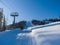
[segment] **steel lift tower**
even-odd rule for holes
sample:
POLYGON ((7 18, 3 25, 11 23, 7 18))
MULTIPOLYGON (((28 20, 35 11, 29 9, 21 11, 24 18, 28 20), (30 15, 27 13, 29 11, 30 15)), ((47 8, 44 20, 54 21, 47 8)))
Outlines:
POLYGON ((13 22, 13 26, 15 29, 15 18, 18 16, 18 12, 12 12, 11 15, 14 19, 13 22))

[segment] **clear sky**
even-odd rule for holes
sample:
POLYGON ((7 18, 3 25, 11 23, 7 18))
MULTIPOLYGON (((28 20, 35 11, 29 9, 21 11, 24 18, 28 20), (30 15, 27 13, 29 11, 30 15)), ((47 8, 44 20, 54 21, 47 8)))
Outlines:
POLYGON ((52 18, 57 18, 60 14, 60 0, 1 0, 0 3, 0 8, 3 8, 4 9, 4 13, 6 17, 7 23, 8 24, 12 23, 13 19, 10 15, 11 12, 13 12, 17 11, 19 14, 20 15, 16 18, 16 22, 18 22, 22 20, 29 20, 27 21, 35 19, 40 20, 52 18))

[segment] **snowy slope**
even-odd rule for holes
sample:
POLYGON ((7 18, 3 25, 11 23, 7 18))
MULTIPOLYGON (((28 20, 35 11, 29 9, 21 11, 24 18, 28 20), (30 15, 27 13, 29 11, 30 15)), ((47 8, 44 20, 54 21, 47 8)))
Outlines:
POLYGON ((17 39, 19 40, 18 45, 21 44, 21 45, 60 45, 60 22, 54 22, 54 23, 46 24, 46 25, 42 25, 42 26, 35 26, 35 27, 30 27, 30 29, 29 30, 32 29, 32 32, 31 33, 28 33, 26 34, 26 33, 23 33, 23 34, 18 34, 18 38, 17 39), (25 43, 23 43, 24 41, 25 43), (19 39, 20 39, 20 40, 19 39))
POLYGON ((0 32, 0 45, 60 45, 60 22, 55 22, 53 23, 52 23, 40 26, 29 27, 28 29, 22 30, 18 29, 3 31, 5 32, 0 32))
POLYGON ((27 30, 30 30, 38 28, 49 27, 47 26, 59 25, 60 24, 60 20, 59 22, 49 23, 50 24, 40 25, 27 28, 27 30))

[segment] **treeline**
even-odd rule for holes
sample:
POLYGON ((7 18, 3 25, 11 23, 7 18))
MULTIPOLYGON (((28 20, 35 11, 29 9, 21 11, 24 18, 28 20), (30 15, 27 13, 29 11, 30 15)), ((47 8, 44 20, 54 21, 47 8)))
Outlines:
POLYGON ((27 21, 21 21, 18 23, 16 23, 16 27, 15 28, 19 27, 21 29, 26 29, 24 28, 30 27, 34 25, 36 26, 37 25, 44 25, 49 23, 54 22, 60 21, 60 18, 56 18, 54 19, 46 19, 41 21, 39 20, 33 20, 27 23, 27 21), (31 26, 29 26, 29 25, 30 25, 31 26))
POLYGON ((60 19, 58 18, 54 18, 56 19, 46 19, 41 21, 39 20, 32 20, 32 24, 35 25, 41 25, 48 24, 48 23, 60 21, 60 19))

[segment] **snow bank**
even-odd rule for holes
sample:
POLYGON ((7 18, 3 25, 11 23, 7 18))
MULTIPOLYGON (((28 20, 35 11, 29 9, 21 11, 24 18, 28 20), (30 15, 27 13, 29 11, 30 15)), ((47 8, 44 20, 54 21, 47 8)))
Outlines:
POLYGON ((43 26, 46 26, 42 28, 41 29, 41 25, 39 29, 39 26, 31 27, 30 27, 29 31, 31 28, 32 30, 32 32, 30 33, 22 33, 24 34, 19 33, 18 36, 17 40, 19 40, 17 44, 20 45, 18 44, 25 45, 60 45, 60 22, 53 22, 55 23, 51 23, 43 26), (48 26, 47 27, 47 25, 48 25, 48 26), (32 28, 33 28, 34 29, 32 29, 32 28), (24 42, 26 43, 23 43, 24 42))

